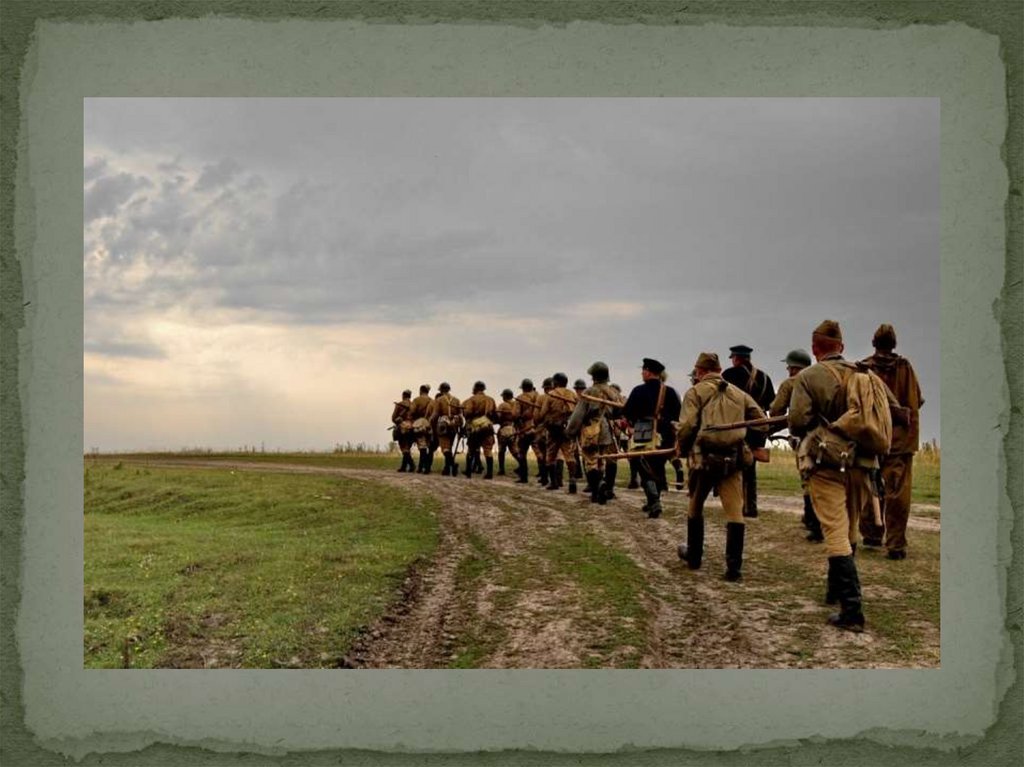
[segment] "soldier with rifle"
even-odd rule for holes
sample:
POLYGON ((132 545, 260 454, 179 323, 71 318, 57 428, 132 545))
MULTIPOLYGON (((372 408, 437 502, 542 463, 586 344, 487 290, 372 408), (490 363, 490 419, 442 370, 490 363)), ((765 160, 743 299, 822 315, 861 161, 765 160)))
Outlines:
POLYGON ((419 460, 416 473, 431 473, 433 433, 429 419, 433 402, 429 394, 431 386, 424 384, 419 387, 419 395, 413 400, 410 408, 409 417, 413 424, 413 433, 419 452, 419 460))
MULTIPOLYGON (((763 371, 756 368, 751 362, 752 348, 743 344, 730 347, 730 359, 733 366, 722 373, 723 379, 749 394, 762 410, 766 410, 776 396, 771 378, 763 371)), ((756 464, 757 460, 767 460, 767 434, 752 430, 748 432, 747 440, 755 459, 744 471, 745 503, 743 515, 747 517, 758 517, 756 464)))
POLYGON ((615 461, 606 461, 604 456, 615 451, 615 441, 609 420, 623 403, 619 394, 609 384, 609 367, 604 363, 599 361, 592 364, 587 372, 592 377, 593 385, 583 390, 577 390, 579 399, 569 419, 566 430, 567 436, 578 443, 585 469, 587 486, 592 502, 603 505, 612 497, 617 465, 615 461))
POLYGON ((561 488, 563 470, 567 463, 569 480, 568 493, 573 494, 577 492, 576 479, 576 463, 574 458, 573 441, 566 434, 566 426, 569 416, 576 404, 576 395, 567 388, 568 378, 564 373, 555 373, 551 379, 553 386, 546 394, 538 415, 538 420, 546 432, 547 437, 546 458, 549 474, 548 490, 556 490, 561 488))
POLYGON ((531 380, 525 377, 520 384, 522 394, 515 398, 519 408, 519 416, 516 424, 518 439, 519 464, 516 471, 518 477, 517 483, 528 483, 528 466, 527 459, 532 446, 540 469, 543 465, 543 459, 535 447, 535 416, 539 410, 538 395, 531 380))
POLYGON ((506 388, 501 392, 502 402, 497 405, 498 431, 498 476, 505 476, 505 458, 506 452, 510 452, 512 456, 517 462, 517 471, 522 462, 518 448, 517 429, 516 424, 519 418, 520 406, 514 399, 512 390, 506 388))
POLYGON ((416 467, 411 455, 411 448, 413 443, 412 422, 408 417, 412 406, 411 390, 403 390, 402 395, 402 400, 394 403, 394 409, 391 417, 393 437, 401 452, 402 459, 401 464, 397 471, 402 473, 414 471, 416 467))
POLYGON ((432 430, 444 458, 444 466, 442 470, 442 476, 456 476, 458 472, 453 445, 463 425, 462 406, 459 400, 450 393, 450 386, 446 381, 439 385, 439 394, 435 401, 431 415, 432 430))
POLYGON ((731 581, 741 580, 745 532, 743 479, 742 468, 754 460, 746 441, 747 429, 742 419, 763 419, 766 415, 749 395, 724 380, 717 354, 704 352, 698 356, 695 366, 697 382, 685 395, 679 424, 677 449, 688 454, 689 474, 689 500, 687 512, 687 542, 678 547, 678 554, 692 570, 701 567, 704 544, 704 503, 714 489, 719 493, 726 521, 725 579, 731 581))
POLYGON ((539 471, 538 485, 548 486, 550 482, 550 477, 553 467, 548 465, 547 460, 548 432, 540 417, 540 412, 544 405, 549 393, 554 387, 552 377, 547 377, 542 382, 542 393, 538 394, 536 402, 538 406, 534 417, 535 428, 534 450, 537 455, 539 471))
POLYGON ((632 390, 623 408, 623 415, 632 426, 634 445, 642 448, 638 467, 640 481, 646 497, 646 503, 643 508, 651 519, 658 518, 662 511, 658 478, 664 476, 664 466, 675 445, 675 430, 671 422, 678 420, 681 409, 681 402, 677 392, 660 379, 660 374, 666 369, 663 364, 653 358, 644 358, 641 370, 643 382, 632 390))
POLYGON ((482 381, 477 381, 473 387, 473 395, 462 403, 465 422, 467 453, 466 466, 463 475, 468 478, 472 477, 475 462, 479 460, 481 449, 486 461, 486 472, 483 479, 492 479, 494 461, 492 453, 495 441, 493 426, 497 418, 495 400, 485 393, 486 387, 482 381))

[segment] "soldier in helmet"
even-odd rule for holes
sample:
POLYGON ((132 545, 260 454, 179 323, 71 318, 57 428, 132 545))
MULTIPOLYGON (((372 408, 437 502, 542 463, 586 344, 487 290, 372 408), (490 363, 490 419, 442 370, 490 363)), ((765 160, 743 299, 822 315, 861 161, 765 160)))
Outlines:
POLYGON ((522 463, 518 449, 517 430, 516 424, 519 418, 520 405, 514 400, 512 390, 507 388, 501 392, 502 402, 497 406, 498 430, 498 476, 505 476, 505 455, 508 451, 517 462, 517 466, 522 463))
POLYGON ((494 461, 492 453, 495 441, 493 426, 497 418, 496 405, 495 400, 485 393, 486 387, 482 381, 477 381, 473 387, 473 395, 462 403, 467 435, 467 459, 464 474, 467 478, 472 476, 474 463, 479 461, 479 454, 482 449, 486 462, 486 473, 483 479, 492 479, 494 461))
MULTIPOLYGON (((578 440, 574 440, 573 447, 577 470, 576 480, 583 479, 584 471, 584 466, 582 454, 578 440)), ((574 381, 573 388, 574 393, 578 399, 580 396, 588 387, 584 379, 579 378, 574 381)))
POLYGON ((433 402, 429 394, 431 386, 424 384, 419 387, 419 395, 412 402, 409 417, 413 424, 414 437, 419 451, 419 460, 416 473, 430 473, 432 460, 431 448, 433 440, 433 434, 429 419, 433 402))
MULTIPOLYGON (((771 378, 763 371, 756 368, 751 362, 752 348, 743 344, 730 347, 730 360, 733 366, 722 373, 722 378, 750 395, 762 410, 767 410, 775 397, 775 391, 771 378)), ((745 505, 743 514, 747 517, 758 517, 757 498, 756 461, 744 470, 745 505)), ((767 441, 767 435, 759 430, 748 430, 747 443, 756 457, 763 452, 767 441)))
POLYGON ((610 422, 617 414, 618 408, 588 398, 595 398, 611 402, 621 402, 620 394, 609 385, 609 367, 603 362, 598 361, 592 364, 587 372, 592 377, 593 385, 578 393, 580 397, 569 419, 566 431, 567 436, 579 443, 586 474, 587 486, 592 502, 604 505, 612 497, 617 465, 614 461, 606 461, 603 456, 615 451, 615 441, 610 422))
POLYGON ((402 460, 397 472, 413 472, 416 467, 411 455, 411 448, 413 443, 412 424, 409 415, 412 405, 412 391, 407 389, 403 391, 401 401, 395 403, 391 419, 393 426, 393 438, 398 445, 402 456, 402 460))
POLYGON ((538 394, 536 402, 538 406, 535 412, 534 420, 535 426, 535 437, 533 446, 538 462, 538 485, 549 486, 551 469, 547 462, 548 433, 540 418, 540 412, 543 407, 549 392, 553 390, 554 384, 551 376, 542 380, 542 393, 538 394))
MULTIPOLYGON (((528 483, 528 465, 527 460, 530 449, 534 444, 535 437, 534 428, 535 415, 539 409, 537 401, 539 396, 534 387, 533 381, 525 377, 520 384, 522 394, 516 399, 519 406, 516 427, 518 438, 519 465, 516 470, 517 476, 517 483, 528 483)), ((538 466, 543 464, 538 455, 538 466)))
MULTIPOLYGON (((786 366, 788 377, 780 384, 775 397, 769 407, 768 412, 770 416, 778 416, 787 414, 793 387, 796 377, 803 370, 811 365, 812 361, 808 352, 802 349, 796 349, 789 352, 783 361, 786 366)), ((802 482, 804 511, 802 522, 808 531, 807 540, 811 542, 820 542, 824 540, 819 521, 814 511, 810 496, 805 482, 802 482)), ((795 450, 799 442, 794 436, 791 440, 797 444, 793 446, 795 450)))
POLYGON ((457 476, 457 467, 453 451, 453 444, 463 423, 462 414, 462 407, 460 401, 450 393, 450 386, 446 381, 439 385, 439 394, 435 400, 431 416, 431 421, 436 440, 444 458, 444 466, 442 470, 442 476, 457 476))
POLYGON ((539 412, 538 419, 547 432, 546 462, 548 466, 549 476, 548 490, 556 490, 562 487, 562 476, 563 470, 567 464, 569 481, 568 492, 573 495, 577 490, 576 481, 577 465, 574 457, 573 442, 566 434, 566 426, 569 416, 576 404, 576 394, 567 388, 568 378, 564 373, 557 373, 552 376, 553 387, 546 395, 539 412))

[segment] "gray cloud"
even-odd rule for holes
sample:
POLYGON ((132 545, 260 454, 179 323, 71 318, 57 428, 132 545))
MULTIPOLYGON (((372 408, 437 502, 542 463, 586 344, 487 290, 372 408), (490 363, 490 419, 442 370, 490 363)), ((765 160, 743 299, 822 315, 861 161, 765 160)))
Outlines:
POLYGON ((151 183, 148 179, 127 173, 118 173, 114 175, 102 175, 107 163, 102 159, 87 168, 86 176, 96 179, 84 192, 84 219, 86 223, 101 217, 112 215, 139 190, 150 187, 151 183))
POLYGON ((103 341, 94 341, 83 344, 85 352, 107 357, 146 359, 163 359, 167 357, 163 349, 154 344, 133 342, 103 341))

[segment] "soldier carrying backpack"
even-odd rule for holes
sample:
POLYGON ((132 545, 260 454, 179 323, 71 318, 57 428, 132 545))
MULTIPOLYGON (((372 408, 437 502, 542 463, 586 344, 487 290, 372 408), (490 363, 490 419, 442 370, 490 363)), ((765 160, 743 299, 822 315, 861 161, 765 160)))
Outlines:
POLYGON ((684 394, 677 438, 679 452, 687 454, 689 501, 687 513, 687 543, 679 545, 678 552, 690 569, 698 569, 702 562, 704 535, 703 508, 708 495, 716 488, 721 500, 726 520, 725 579, 731 581, 740 580, 745 536, 743 468, 752 464, 753 456, 746 442, 748 429, 744 427, 722 430, 712 430, 708 427, 764 418, 765 414, 750 395, 725 381, 721 375, 721 366, 716 354, 705 352, 699 355, 695 367, 696 384, 684 394))

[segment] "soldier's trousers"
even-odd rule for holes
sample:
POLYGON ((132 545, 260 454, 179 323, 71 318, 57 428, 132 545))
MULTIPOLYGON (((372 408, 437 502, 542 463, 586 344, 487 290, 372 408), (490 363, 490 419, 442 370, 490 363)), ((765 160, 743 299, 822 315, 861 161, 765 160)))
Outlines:
POLYGON ((757 484, 756 461, 753 464, 743 469, 743 474, 745 497, 745 508, 747 516, 756 516, 758 512, 757 501, 757 484))
POLYGON ((660 490, 664 482, 665 474, 665 466, 668 460, 667 456, 646 456, 638 459, 639 478, 642 487, 644 482, 649 481, 654 481, 660 490))
POLYGON ((398 436, 397 443, 402 454, 410 454, 414 439, 411 434, 398 436))
POLYGON ((495 444, 495 437, 493 432, 485 432, 482 434, 469 435, 467 438, 467 452, 471 454, 478 450, 482 450, 485 458, 490 458, 495 444))
POLYGON ((438 435, 437 439, 439 447, 442 453, 452 452, 455 439, 455 435, 438 435))
POLYGON ((819 519, 824 537, 825 551, 828 557, 852 555, 851 543, 856 543, 860 516, 864 507, 872 504, 873 492, 871 486, 870 470, 854 467, 841 472, 837 469, 819 468, 810 477, 807 483, 813 506, 819 519))
POLYGON ((703 510, 707 497, 717 485, 726 522, 746 524, 743 516, 744 500, 744 491, 743 474, 741 470, 736 470, 723 477, 701 468, 690 469, 688 477, 688 492, 689 496, 687 514, 690 518, 703 516, 703 510))
POLYGON ((535 437, 531 429, 522 432, 518 438, 518 443, 517 447, 520 457, 516 460, 525 461, 528 457, 532 446, 539 463, 540 458, 535 446, 535 437))
POLYGON ((884 496, 882 500, 882 511, 884 522, 884 545, 888 551, 904 551, 907 546, 906 532, 911 503, 913 454, 888 455, 882 462, 881 471, 884 488, 884 496))
POLYGON ((572 466, 576 466, 575 453, 575 441, 566 437, 563 431, 559 430, 555 432, 548 431, 548 434, 545 458, 546 463, 550 465, 555 463, 560 455, 567 465, 572 466))
POLYGON ((614 452, 614 444, 602 445, 594 444, 596 445, 581 445, 581 455, 584 472, 599 471, 603 473, 607 462, 603 456, 614 452))
POLYGON ((418 448, 422 450, 427 450, 432 452, 431 448, 433 447, 433 439, 431 434, 415 434, 415 443, 418 448))
POLYGON ((533 445, 532 445, 538 464, 547 464, 547 452, 548 438, 546 429, 540 427, 535 434, 533 445))
POLYGON ((509 450, 508 451, 516 461, 520 460, 519 442, 516 436, 514 435, 508 437, 502 436, 500 431, 497 438, 499 451, 509 450))

